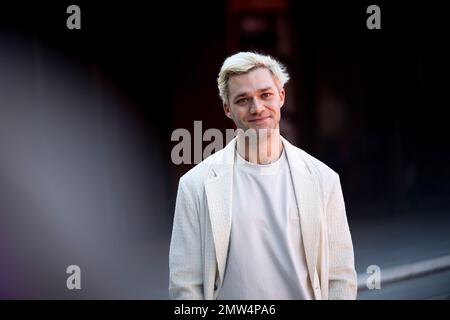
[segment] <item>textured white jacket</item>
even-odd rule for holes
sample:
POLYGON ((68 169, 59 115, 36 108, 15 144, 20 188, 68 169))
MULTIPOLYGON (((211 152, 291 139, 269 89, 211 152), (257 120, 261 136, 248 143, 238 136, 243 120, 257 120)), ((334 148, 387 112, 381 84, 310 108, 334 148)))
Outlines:
MULTIPOLYGON (((224 276, 231 229, 233 171, 236 137, 222 150, 215 153, 197 165, 180 178, 177 195, 169 257, 170 276, 169 291, 171 299, 215 299, 224 276)), ((357 283, 352 242, 345 211, 345 206, 338 174, 321 162, 282 138, 291 173, 298 206, 300 210, 300 222, 309 276, 315 299, 356 299, 357 283)))

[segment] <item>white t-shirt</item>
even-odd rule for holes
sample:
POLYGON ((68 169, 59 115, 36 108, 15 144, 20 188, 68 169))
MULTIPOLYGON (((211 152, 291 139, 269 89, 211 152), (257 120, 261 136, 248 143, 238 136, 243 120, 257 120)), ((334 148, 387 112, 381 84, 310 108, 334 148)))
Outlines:
POLYGON ((233 181, 232 216, 232 221, 229 250, 223 282, 218 294, 218 299, 312 299, 313 295, 307 269, 300 227, 300 221, 288 162, 284 150, 278 160, 270 164, 264 165, 253 164, 245 160, 236 152, 233 181))

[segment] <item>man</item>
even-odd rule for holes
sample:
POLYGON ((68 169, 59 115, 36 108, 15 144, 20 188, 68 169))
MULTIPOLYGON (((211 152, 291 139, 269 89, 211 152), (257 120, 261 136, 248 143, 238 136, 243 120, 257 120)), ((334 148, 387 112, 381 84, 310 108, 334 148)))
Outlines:
POLYGON ((249 52, 242 52, 226 58, 218 77, 218 86, 225 114, 237 125, 238 134, 225 148, 204 160, 183 176, 179 181, 170 251, 170 279, 169 292, 172 299, 355 299, 357 290, 352 241, 347 221, 344 202, 338 174, 324 164, 288 142, 279 133, 280 110, 285 100, 284 86, 289 77, 283 65, 271 57, 249 52))

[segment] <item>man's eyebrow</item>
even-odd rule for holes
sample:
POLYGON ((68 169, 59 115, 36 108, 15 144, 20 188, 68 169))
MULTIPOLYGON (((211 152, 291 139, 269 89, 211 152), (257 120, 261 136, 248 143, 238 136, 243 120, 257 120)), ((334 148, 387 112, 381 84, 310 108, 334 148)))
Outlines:
POLYGON ((232 99, 235 100, 242 97, 247 96, 248 93, 244 92, 242 93, 241 93, 237 95, 232 99))
POLYGON ((271 86, 266 87, 261 89, 256 90, 260 92, 275 89, 271 86))
MULTIPOLYGON (((262 92, 270 90, 271 90, 275 89, 271 86, 267 86, 269 87, 260 88, 262 89, 257 89, 258 92, 262 92)), ((247 92, 243 92, 239 94, 234 97, 233 100, 235 100, 239 98, 247 96, 248 94, 247 92)))

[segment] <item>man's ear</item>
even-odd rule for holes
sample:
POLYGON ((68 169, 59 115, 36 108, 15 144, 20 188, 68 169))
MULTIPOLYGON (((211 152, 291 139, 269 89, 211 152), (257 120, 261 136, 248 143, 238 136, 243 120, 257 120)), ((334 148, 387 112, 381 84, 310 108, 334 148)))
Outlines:
POLYGON ((285 99, 285 92, 284 88, 281 88, 279 91, 280 98, 281 102, 281 104, 280 108, 284 105, 285 99))
POLYGON ((232 119, 232 117, 229 106, 227 103, 223 103, 223 108, 225 113, 228 118, 232 119))

